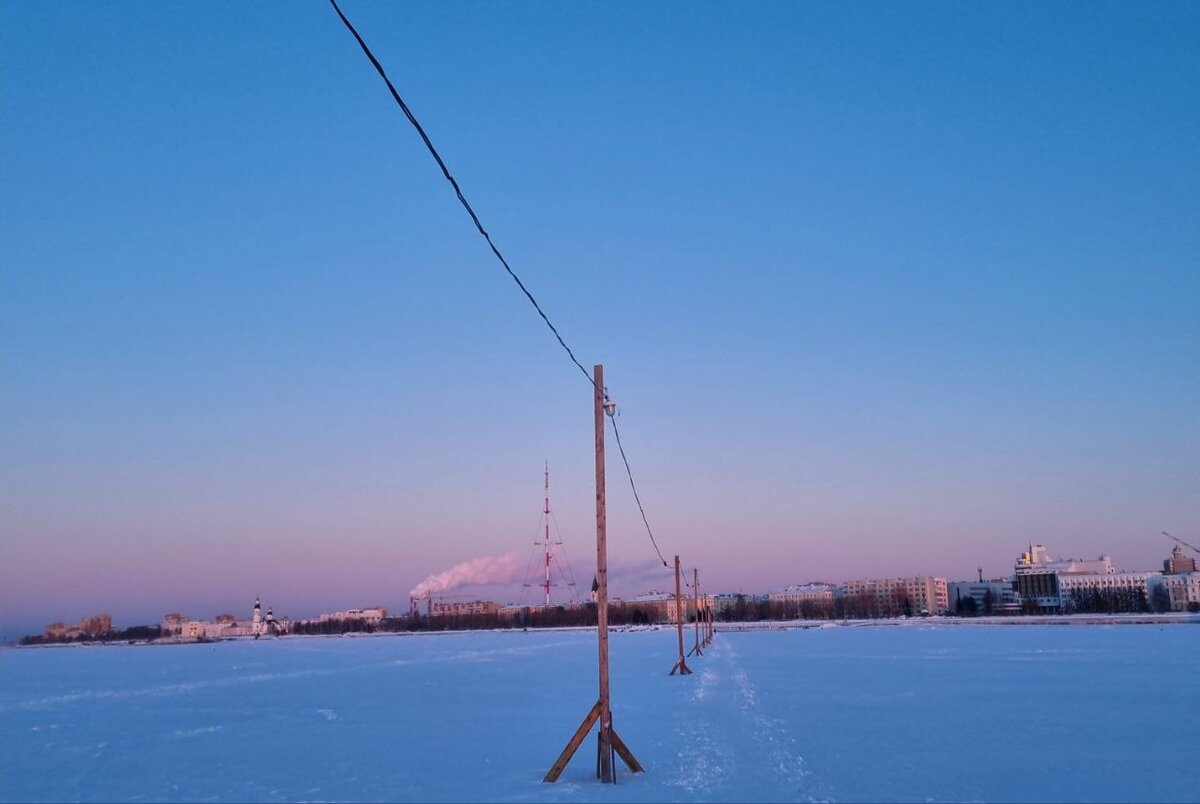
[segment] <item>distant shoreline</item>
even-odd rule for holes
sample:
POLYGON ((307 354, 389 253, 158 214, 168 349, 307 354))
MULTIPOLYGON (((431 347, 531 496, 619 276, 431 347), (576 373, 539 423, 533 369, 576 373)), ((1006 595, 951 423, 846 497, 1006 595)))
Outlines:
POLYGON ((1200 614, 1185 612, 1166 612, 1139 614, 1062 614, 962 617, 953 616, 867 619, 767 621, 717 623, 716 631, 739 631, 803 629, 841 627, 962 627, 1042 625, 1071 626, 1121 625, 1173 625, 1200 624, 1200 614))
MULTIPOLYGON (((956 617, 952 616, 932 617, 825 620, 774 620, 714 623, 715 631, 719 633, 846 628, 896 627, 933 627, 938 628, 1006 626, 1079 626, 1142 625, 1200 625, 1200 614, 1184 612, 1151 614, 1093 614, 956 617)), ((561 626, 541 628, 499 628, 407 631, 353 632, 338 634, 289 635, 265 638, 261 641, 324 639, 371 639, 392 637, 439 636, 468 633, 586 632, 594 630, 595 626, 561 626)), ((22 645, 15 643, 0 643, 0 648, 41 649, 120 647, 148 647, 216 644, 223 642, 254 642, 254 637, 233 637, 213 640, 186 640, 176 639, 93 642, 65 642, 22 645)), ((636 632, 674 629, 675 625, 660 623, 651 625, 615 626, 609 629, 614 632, 636 632)))

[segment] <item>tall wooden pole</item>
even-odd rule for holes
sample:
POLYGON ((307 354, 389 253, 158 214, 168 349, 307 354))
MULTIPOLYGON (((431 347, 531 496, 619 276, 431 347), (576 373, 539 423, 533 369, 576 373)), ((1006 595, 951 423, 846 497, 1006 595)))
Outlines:
POLYGON ((609 682, 609 657, 607 588, 606 509, 604 422, 605 409, 603 365, 594 365, 595 483, 596 495, 598 646, 600 725, 598 737, 598 761, 597 772, 602 782, 614 782, 611 708, 609 682))
POLYGON ((676 554, 675 559, 676 604, 678 644, 678 658, 668 675, 674 675, 677 671, 682 675, 691 674, 691 670, 686 665, 684 648, 683 623, 685 609, 682 594, 680 558, 676 554))
MULTIPOLYGON (((698 569, 694 568, 693 594, 694 622, 694 646, 688 655, 703 655, 701 647, 700 630, 700 626, 702 615, 699 596, 698 573, 698 569)), ((707 635, 707 625, 705 631, 707 635)))
POLYGON ((596 580, 597 584, 596 597, 598 624, 599 698, 544 778, 544 782, 556 781, 584 739, 593 724, 599 722, 597 765, 597 774, 602 782, 611 783, 616 781, 613 754, 615 750, 633 773, 642 772, 643 768, 612 727, 609 680, 606 525, 604 418, 608 401, 604 391, 603 366, 598 364, 593 369, 595 446, 597 560, 596 580))

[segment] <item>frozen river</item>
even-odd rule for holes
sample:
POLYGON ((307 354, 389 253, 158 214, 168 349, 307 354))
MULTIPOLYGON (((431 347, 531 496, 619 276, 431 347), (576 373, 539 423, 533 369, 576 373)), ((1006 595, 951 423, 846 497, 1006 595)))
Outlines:
POLYGON ((799 801, 1200 801, 1200 626, 1176 625, 831 628, 718 634, 703 657, 689 659, 694 675, 669 677, 676 650, 673 629, 612 634, 614 726, 648 771, 635 777, 621 771, 615 789, 594 781, 594 738, 588 740, 555 786, 539 781, 596 699, 595 640, 593 632, 517 632, 250 641, 170 646, 11 649, 0 651, 0 801, 799 801))

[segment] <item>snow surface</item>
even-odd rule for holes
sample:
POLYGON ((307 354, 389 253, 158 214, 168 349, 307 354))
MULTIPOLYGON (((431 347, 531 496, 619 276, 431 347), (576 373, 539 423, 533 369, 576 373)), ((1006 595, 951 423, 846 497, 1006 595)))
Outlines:
POLYGON ((704 656, 689 658, 693 676, 667 676, 675 657, 675 631, 668 629, 612 633, 614 725, 648 772, 635 777, 621 770, 616 787, 595 781, 595 737, 589 738, 556 785, 540 780, 596 698, 594 631, 493 632, 239 641, 192 645, 7 649, 0 652, 0 800, 171 801, 941 801, 1200 801, 1196 761, 1200 754, 1200 627, 1180 625, 826 628, 717 634, 704 656))

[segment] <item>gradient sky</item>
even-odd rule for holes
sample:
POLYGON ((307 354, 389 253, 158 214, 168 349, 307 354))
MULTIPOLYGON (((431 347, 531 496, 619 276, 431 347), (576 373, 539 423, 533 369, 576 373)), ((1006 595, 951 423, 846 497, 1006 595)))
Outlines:
MULTIPOLYGON (((385 4, 347 1, 345 8, 439 148, 496 240, 586 366, 603 362, 636 480, 663 552, 700 567, 711 591, 765 591, 805 580, 930 573, 956 578, 1005 574, 1030 540, 1064 556, 1112 555, 1122 569, 1156 569, 1172 545, 1159 531, 1200 540, 1200 5, 1193 3, 816 4, 524 3, 385 4)), ((387 90, 325 2, 293 4, 3 4, 0 9, 3 109, 0 133, 0 631, 110 610, 121 625, 156 621, 165 611, 246 613, 255 594, 292 617, 359 604, 403 608, 415 583, 464 559, 528 549, 540 517, 543 461, 550 461, 556 518, 578 574, 590 576, 593 538, 591 389, 484 246, 387 90)), ((615 450, 609 454, 610 554, 619 595, 659 586, 649 545, 615 450)))

